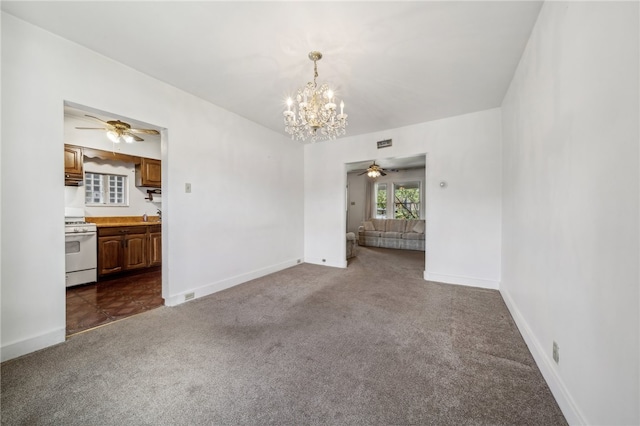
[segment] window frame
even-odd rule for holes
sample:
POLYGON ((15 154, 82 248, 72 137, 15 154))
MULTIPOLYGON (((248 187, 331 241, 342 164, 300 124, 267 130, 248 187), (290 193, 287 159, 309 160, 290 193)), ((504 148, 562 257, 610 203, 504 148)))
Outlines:
POLYGON ((374 186, 374 195, 373 206, 374 218, 379 219, 386 219, 388 215, 388 190, 389 186, 387 182, 376 182, 374 186), (382 207, 379 205, 378 198, 380 190, 379 187, 384 185, 384 190, 386 194, 384 205, 384 214, 382 215, 379 214, 379 211, 382 207))
MULTIPOLYGON (((84 181, 85 187, 85 198, 84 196, 85 205, 89 207, 129 207, 129 176, 120 174, 95 172, 85 171, 84 181), (122 202, 112 202, 113 194, 111 182, 112 178, 122 179, 122 202), (92 194, 96 194, 95 176, 99 176, 99 184, 100 202, 95 202, 95 196, 89 197, 89 190, 92 194)), ((118 200, 118 191, 116 191, 115 196, 118 200)))
MULTIPOLYGON (((423 202, 422 189, 422 182, 418 180, 406 180, 408 181, 392 182, 393 195, 392 208, 392 213, 393 218, 398 219, 420 219, 421 215, 421 210, 423 202), (398 215, 396 197, 396 190, 408 186, 412 186, 408 189, 416 189, 418 197, 418 203, 410 203, 417 206, 417 216, 407 218, 407 217, 398 218, 397 215, 398 215), (417 183, 417 188, 415 186, 417 183)), ((407 210, 413 215, 416 215, 412 208, 407 210)))

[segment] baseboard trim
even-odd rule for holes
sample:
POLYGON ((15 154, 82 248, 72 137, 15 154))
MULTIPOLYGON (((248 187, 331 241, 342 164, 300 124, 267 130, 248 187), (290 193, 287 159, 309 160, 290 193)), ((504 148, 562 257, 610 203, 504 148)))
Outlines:
POLYGON ((506 290, 500 288, 500 293, 534 359, 567 421, 571 425, 583 425, 590 424, 582 413, 569 392, 547 353, 534 334, 515 303, 506 290))
POLYGON ((298 264, 298 259, 293 259, 278 264, 256 270, 212 283, 193 289, 191 289, 169 297, 165 299, 165 306, 176 306, 186 302, 206 296, 263 276, 294 266, 298 264), (185 301, 185 295, 193 293, 194 297, 185 301))
POLYGON ((347 262, 345 259, 343 262, 331 260, 331 259, 311 258, 305 257, 304 261, 307 263, 319 265, 323 266, 327 266, 341 268, 346 268, 347 266, 347 262))
POLYGON ((468 286, 481 288, 499 290, 499 281, 488 280, 476 278, 443 274, 431 273, 424 270, 424 279, 428 281, 434 281, 448 284, 468 286))
POLYGON ((26 339, 6 345, 1 348, 1 352, 0 359, 2 362, 40 350, 50 346, 64 342, 66 338, 66 328, 61 328, 38 336, 26 339))

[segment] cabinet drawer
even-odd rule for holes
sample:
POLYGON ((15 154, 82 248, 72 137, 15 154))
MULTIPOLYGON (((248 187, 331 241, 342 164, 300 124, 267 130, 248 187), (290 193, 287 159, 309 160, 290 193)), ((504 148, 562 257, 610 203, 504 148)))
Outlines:
POLYGON ((147 226, 129 226, 125 227, 118 227, 98 228, 98 236, 111 236, 133 234, 146 234, 147 230, 147 226))

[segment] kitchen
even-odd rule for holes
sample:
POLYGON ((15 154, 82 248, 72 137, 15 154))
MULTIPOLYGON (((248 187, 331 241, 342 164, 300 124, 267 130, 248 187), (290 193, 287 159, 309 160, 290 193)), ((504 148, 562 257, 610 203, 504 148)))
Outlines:
POLYGON ((162 210, 160 129, 149 124, 84 107, 67 104, 64 113, 65 201, 65 251, 67 336, 74 334, 161 306, 164 302, 161 295, 162 231, 161 218, 162 210))

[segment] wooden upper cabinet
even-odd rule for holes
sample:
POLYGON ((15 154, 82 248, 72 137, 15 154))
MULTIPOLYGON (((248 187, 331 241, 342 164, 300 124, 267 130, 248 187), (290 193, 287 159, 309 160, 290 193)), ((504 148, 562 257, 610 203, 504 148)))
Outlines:
POLYGON ((161 186, 161 160, 152 159, 142 157, 140 163, 140 164, 136 166, 136 186, 160 188, 161 186))
POLYGON ((70 145, 66 145, 64 146, 65 178, 65 185, 79 185, 83 179, 83 151, 81 147, 70 145))

